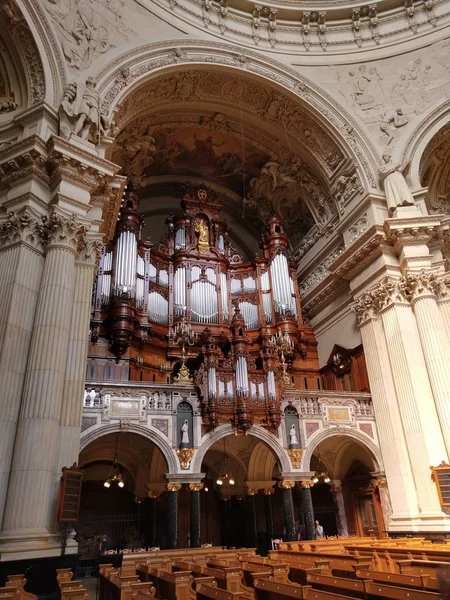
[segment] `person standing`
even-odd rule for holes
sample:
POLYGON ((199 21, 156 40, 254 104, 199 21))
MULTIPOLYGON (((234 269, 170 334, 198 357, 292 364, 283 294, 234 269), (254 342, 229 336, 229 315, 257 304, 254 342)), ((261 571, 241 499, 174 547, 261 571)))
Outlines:
POLYGON ((316 538, 319 538, 324 537, 324 531, 323 527, 320 524, 318 520, 315 520, 315 530, 316 538))

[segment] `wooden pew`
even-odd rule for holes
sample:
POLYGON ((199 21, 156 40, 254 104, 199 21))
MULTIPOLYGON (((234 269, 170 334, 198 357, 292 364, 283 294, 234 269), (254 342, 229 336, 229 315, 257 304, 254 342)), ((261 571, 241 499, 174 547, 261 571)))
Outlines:
POLYGON ((232 592, 210 585, 202 583, 203 584, 199 584, 196 594, 197 594, 197 600, 244 600, 244 596, 240 593, 232 592))
POLYGON ((360 569, 356 569, 356 574, 358 578, 371 580, 377 583, 386 583, 390 585, 398 585, 405 588, 410 588, 423 589, 428 591, 437 592, 439 591, 439 583, 437 578, 426 575, 417 575, 403 574, 389 573, 360 569))
POLYGON ((3 600, 37 600, 37 596, 31 593, 24 590, 24 586, 26 585, 26 579, 22 573, 17 575, 9 575, 6 582, 4 587, 0 588, 0 598, 3 600))
POLYGON ((404 588, 399 586, 387 585, 387 584, 365 581, 366 598, 370 598, 374 597, 379 598, 381 597, 388 600, 447 600, 442 594, 422 590, 418 590, 410 588, 404 588))
POLYGON ((342 577, 335 577, 330 575, 312 574, 308 574, 307 579, 308 583, 315 589, 336 593, 342 595, 346 595, 350 597, 364 599, 366 598, 365 581, 361 581, 342 577))
POLYGON ((286 600, 290 598, 299 600, 306 598, 305 591, 308 590, 308 586, 301 586, 294 584, 286 584, 272 581, 268 579, 263 578, 255 580, 254 584, 255 596, 256 600, 286 600))
POLYGON ((171 572, 167 570, 155 568, 147 565, 140 565, 138 571, 139 575, 143 577, 148 581, 151 580, 156 590, 156 597, 161 600, 189 600, 190 596, 191 580, 191 570, 171 572))
POLYGON ((401 574, 422 575, 437 578, 438 572, 442 569, 448 568, 449 564, 445 562, 421 560, 401 560, 396 562, 401 574))

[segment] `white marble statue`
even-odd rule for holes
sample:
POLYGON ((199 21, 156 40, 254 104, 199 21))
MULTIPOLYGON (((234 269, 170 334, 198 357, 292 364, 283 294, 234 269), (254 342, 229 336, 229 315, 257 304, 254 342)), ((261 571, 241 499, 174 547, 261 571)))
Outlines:
POLYGON ((189 427, 188 420, 185 420, 181 428, 182 435, 181 444, 189 444, 189 427))
POLYGON ((289 436, 290 434, 290 445, 298 445, 298 441, 296 428, 294 424, 291 425, 289 436))
POLYGON ((414 206, 414 199, 404 176, 404 173, 409 165, 409 163, 401 164, 391 162, 391 155, 384 153, 383 158, 384 164, 378 168, 381 181, 383 182, 386 199, 390 215, 398 206, 414 206))
POLYGON ((92 132, 98 132, 100 128, 99 95, 95 88, 95 82, 92 77, 88 77, 86 81, 85 89, 78 112, 78 119, 75 126, 74 133, 83 139, 87 139, 92 132))

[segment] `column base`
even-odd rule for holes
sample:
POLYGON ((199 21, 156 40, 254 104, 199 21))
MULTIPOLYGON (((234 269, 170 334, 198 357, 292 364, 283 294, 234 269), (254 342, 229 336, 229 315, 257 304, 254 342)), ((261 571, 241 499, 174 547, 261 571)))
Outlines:
POLYGON ((450 515, 446 515, 442 513, 435 514, 423 515, 414 518, 406 518, 391 516, 387 530, 388 535, 394 534, 397 535, 401 534, 410 535, 419 534, 422 536, 427 536, 427 534, 433 534, 450 535, 450 515))
MULTIPOLYGON (((49 534, 47 530, 37 529, 35 530, 24 530, 22 533, 17 531, 12 534, 4 533, 0 536, 0 562, 34 559, 35 558, 44 558, 61 556, 61 539, 59 534, 49 534)), ((66 542, 65 555, 77 554, 78 550, 78 545, 71 534, 66 542)))

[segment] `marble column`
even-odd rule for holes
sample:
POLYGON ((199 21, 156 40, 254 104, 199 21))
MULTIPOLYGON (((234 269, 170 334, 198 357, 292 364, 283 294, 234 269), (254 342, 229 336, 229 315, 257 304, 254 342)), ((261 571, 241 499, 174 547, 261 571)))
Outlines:
POLYGON ((78 461, 83 403, 83 396, 86 374, 86 365, 88 349, 91 302, 95 267, 99 258, 102 245, 100 239, 84 237, 76 260, 74 300, 71 318, 68 352, 61 412, 59 449, 56 473, 58 479, 64 466, 68 467, 78 461))
POLYGON ((150 533, 149 538, 149 543, 150 547, 154 547, 159 546, 157 539, 157 493, 150 491, 147 494, 148 498, 149 508, 150 533))
POLYGON ((31 342, 16 438, 2 534, 0 538, 0 548, 6 556, 9 549, 17 552, 20 547, 31 552, 38 548, 42 551, 53 550, 60 540, 50 532, 54 516, 57 488, 54 476, 59 439, 59 427, 67 359, 75 280, 75 258, 80 237, 86 230, 74 218, 59 214, 55 210, 49 222, 49 239, 37 305, 31 342))
POLYGON ((271 497, 273 493, 273 488, 265 488, 264 491, 265 515, 266 519, 266 524, 267 540, 269 544, 274 538, 274 528, 273 517, 272 502, 271 497))
POLYGON ((385 526, 384 529, 386 529, 391 517, 392 509, 391 501, 388 487, 386 478, 382 477, 377 477, 376 484, 378 489, 380 500, 381 509, 385 526))
POLYGON ((189 483, 190 496, 190 547, 195 548, 200 547, 200 492, 203 488, 203 483, 199 482, 189 483))
POLYGON ((10 213, 0 224, 0 386, 2 397, 0 403, 0 526, 3 518, 17 425, 34 320, 44 263, 44 251, 39 234, 36 228, 39 224, 38 216, 26 209, 18 213, 10 213))
MULTIPOLYGON (((409 273, 404 280, 404 288, 410 299, 416 319, 421 343, 439 420, 448 454, 450 457, 450 341, 442 313, 437 303, 437 294, 440 286, 435 275, 423 271, 419 273, 409 273)), ((440 461, 432 465, 437 467, 440 461)))
POLYGON ((337 511, 336 515, 337 527, 337 531, 339 536, 348 536, 348 528, 344 502, 342 491, 341 482, 339 481, 333 481, 331 490, 333 498, 337 511))
POLYGON ((353 307, 359 319, 362 340, 370 385, 372 399, 386 476, 392 491, 393 509, 391 517, 393 527, 397 527, 403 531, 410 526, 411 521, 418 518, 418 503, 417 494, 396 392, 382 322, 375 309, 378 307, 376 300, 372 295, 366 295, 359 299, 353 307))
POLYGON ((257 489, 248 488, 247 493, 250 522, 250 547, 257 547, 258 543, 258 534, 257 521, 255 494, 259 493, 257 489))
POLYGON ((398 295, 395 303, 388 304, 381 314, 387 343, 387 347, 397 395, 403 427, 415 482, 421 517, 441 517, 442 513, 436 488, 430 477, 430 466, 439 464, 448 458, 429 380, 415 318, 409 303, 399 300, 398 295))
POLYGON ((285 537, 285 541, 293 541, 297 539, 297 534, 295 526, 295 518, 293 502, 292 489, 295 485, 295 482, 283 480, 279 482, 279 486, 282 490, 283 505, 285 520, 285 529, 286 533, 285 537))
POLYGON ((168 499, 168 549, 176 549, 178 546, 178 492, 181 488, 181 484, 177 483, 167 483, 168 499))
POLYGON ((220 512, 221 516, 221 539, 223 547, 228 547, 230 538, 229 533, 229 511, 230 497, 224 493, 221 497, 221 508, 220 512))
POLYGON ((301 495, 302 509, 305 523, 305 527, 306 539, 311 540, 316 539, 314 523, 314 515, 312 499, 311 492, 311 487, 314 485, 312 481, 302 481, 300 485, 301 495))

